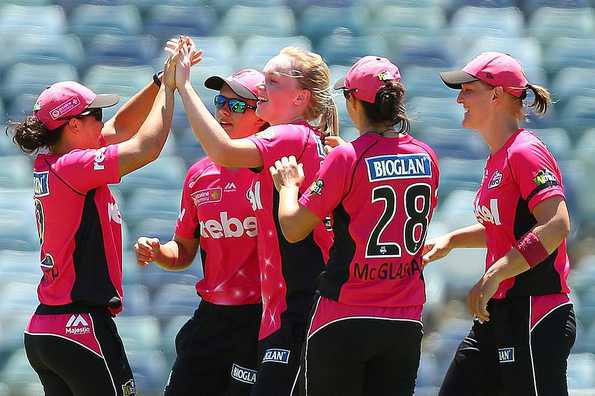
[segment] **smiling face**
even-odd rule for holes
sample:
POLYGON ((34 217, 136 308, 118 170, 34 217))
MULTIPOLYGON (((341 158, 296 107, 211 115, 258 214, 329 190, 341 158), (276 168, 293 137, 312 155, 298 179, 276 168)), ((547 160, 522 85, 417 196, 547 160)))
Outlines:
MULTIPOLYGON (((236 113, 231 111, 227 103, 216 111, 216 119, 231 138, 234 139, 246 137, 258 132, 264 123, 256 114, 255 110, 247 108, 245 112, 241 113, 236 113)), ((251 106, 256 106, 256 100, 245 99, 239 96, 226 84, 221 87, 220 94, 229 99, 238 99, 244 101, 251 106)))
POLYGON ((457 98, 457 102, 463 105, 465 112, 462 127, 481 131, 490 118, 493 110, 494 88, 480 81, 474 81, 474 82, 462 84, 462 87, 457 98))
POLYGON ((265 75, 265 84, 259 90, 259 98, 258 107, 256 112, 259 117, 273 125, 290 122, 297 117, 302 116, 307 106, 307 100, 302 99, 306 94, 307 90, 301 89, 298 85, 296 77, 292 77, 295 73, 292 66, 291 58, 282 54, 271 59, 265 66, 263 71, 265 75))

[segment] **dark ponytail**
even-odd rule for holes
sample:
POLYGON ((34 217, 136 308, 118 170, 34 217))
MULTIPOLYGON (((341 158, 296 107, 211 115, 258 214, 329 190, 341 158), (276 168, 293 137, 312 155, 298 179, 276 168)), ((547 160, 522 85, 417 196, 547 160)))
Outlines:
POLYGON ((6 133, 7 135, 11 134, 13 142, 25 153, 30 154, 43 147, 51 147, 59 141, 62 134, 63 126, 55 130, 48 130, 35 116, 28 116, 21 122, 10 121, 6 129, 6 133))
POLYGON ((405 96, 405 89, 404 85, 397 81, 387 81, 384 86, 380 88, 375 97, 375 103, 369 103, 361 100, 365 113, 371 123, 391 127, 395 126, 396 131, 400 133, 408 133, 410 130, 410 120, 406 113, 404 100, 405 96))

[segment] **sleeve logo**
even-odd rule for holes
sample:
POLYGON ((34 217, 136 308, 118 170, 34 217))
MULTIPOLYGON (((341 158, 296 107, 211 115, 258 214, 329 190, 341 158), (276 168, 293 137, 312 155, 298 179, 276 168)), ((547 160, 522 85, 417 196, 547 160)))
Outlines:
POLYGON ((421 178, 431 177, 432 174, 430 157, 426 154, 409 154, 405 155, 386 155, 366 158, 366 163, 370 182, 377 181, 398 179, 421 178))
POLYGON ((271 348, 266 350, 263 358, 262 363, 270 362, 277 363, 288 364, 289 361, 290 351, 285 349, 271 348))
POLYGON ((558 181, 555 175, 548 169, 541 169, 536 175, 533 179, 533 183, 537 186, 542 186, 548 184, 558 185, 558 181))
POLYGON ((488 189, 491 189, 497 187, 501 184, 503 176, 501 172, 500 171, 496 171, 493 175, 488 185, 488 189))
POLYGON ((33 172, 34 196, 37 197, 43 197, 49 195, 49 186, 48 177, 49 173, 47 172, 33 172))
POLYGON ((106 167, 102 164, 105 159, 105 152, 107 148, 106 147, 102 147, 102 148, 97 149, 95 156, 94 165, 94 170, 102 170, 106 167))
POLYGON ((195 205, 199 206, 206 203, 221 202, 222 190, 221 186, 216 188, 213 188, 201 190, 194 192, 191 196, 195 205))
POLYGON ((311 194, 321 195, 324 187, 324 181, 320 179, 319 179, 312 183, 310 190, 311 194))

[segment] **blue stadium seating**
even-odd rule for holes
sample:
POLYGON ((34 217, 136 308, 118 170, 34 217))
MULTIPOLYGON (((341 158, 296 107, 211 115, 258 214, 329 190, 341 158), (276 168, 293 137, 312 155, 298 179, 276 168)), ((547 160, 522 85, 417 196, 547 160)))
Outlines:
POLYGON ((290 46, 299 47, 308 50, 312 49, 311 41, 307 37, 303 36, 275 37, 257 36, 250 36, 243 44, 240 51, 240 67, 243 68, 247 67, 254 68, 258 70, 262 70, 268 60, 277 55, 282 48, 290 46))
POLYGON ((527 32, 546 44, 559 37, 573 37, 586 38, 595 36, 595 17, 592 8, 578 9, 557 8, 543 7, 537 10, 531 15, 527 32))
POLYGON ((86 49, 86 64, 90 66, 102 64, 106 65, 127 66, 145 65, 151 63, 157 52, 157 42, 152 36, 140 35, 142 36, 126 35, 109 35, 101 34, 90 39, 86 49))
POLYGON ((157 38, 159 42, 164 44, 167 40, 180 34, 192 36, 207 36, 212 35, 216 20, 215 10, 209 7, 204 7, 172 5, 156 5, 150 9, 144 27, 145 33, 151 34, 157 38))
POLYGON ((386 41, 380 36, 351 36, 350 34, 338 33, 323 38, 318 46, 317 50, 324 58, 328 64, 348 65, 350 66, 356 61, 363 56, 370 55, 376 55, 388 57, 390 56, 386 41))
POLYGON ((477 36, 493 36, 516 37, 520 36, 523 32, 524 26, 523 15, 518 9, 513 7, 499 8, 489 8, 466 6, 457 10, 454 14, 451 21, 450 28, 451 33, 460 38, 468 42, 472 42, 477 36))
POLYGON ((70 18, 70 31, 77 34, 84 39, 87 39, 98 34, 108 34, 135 35, 141 33, 142 27, 141 17, 137 8, 133 5, 100 5, 82 4, 74 9, 70 18))
POLYGON ((331 34, 338 29, 346 29, 354 35, 360 35, 364 33, 367 25, 367 8, 358 6, 348 7, 326 7, 313 5, 304 10, 299 22, 298 32, 315 40, 321 37, 331 34), (329 21, 337 21, 332 24, 329 21))
POLYGON ((0 7, 0 35, 4 34, 27 33, 50 34, 60 34, 64 32, 65 22, 65 14, 62 7, 51 5, 33 6, 9 4, 5 4, 0 7))
POLYGON ((62 81, 78 81, 78 74, 76 68, 70 64, 63 63, 49 65, 45 64, 27 63, 18 63, 8 68, 6 72, 1 87, 1 94, 7 97, 15 97, 20 94, 29 94, 38 95, 46 88, 54 83, 62 81))
POLYGON ((595 48, 593 45, 593 38, 582 38, 560 37, 552 41, 547 50, 544 59, 544 64, 547 70, 553 75, 565 67, 576 67, 589 68, 593 69, 595 66, 595 48))
POLYGON ((239 41, 251 35, 257 35, 277 37, 278 36, 290 36, 295 34, 295 18, 291 9, 285 6, 280 6, 264 8, 235 5, 228 10, 215 30, 218 35, 230 35, 239 41), (266 25, 263 21, 267 21, 266 25))

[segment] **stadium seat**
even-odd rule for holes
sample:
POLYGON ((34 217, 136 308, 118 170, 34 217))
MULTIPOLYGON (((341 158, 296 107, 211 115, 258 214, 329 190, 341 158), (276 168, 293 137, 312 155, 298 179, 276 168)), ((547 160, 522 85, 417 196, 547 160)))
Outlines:
POLYGON ((595 355, 592 353, 573 354, 568 357, 568 367, 567 376, 569 388, 576 389, 580 389, 595 388, 595 355))
POLYGON ((36 287, 38 282, 32 283, 26 283, 23 281, 6 283, 0 290, 0 318, 7 318, 11 316, 15 316, 28 314, 31 315, 38 304, 36 287))
POLYGON ((29 63, 18 63, 8 69, 2 82, 1 91, 2 95, 8 97, 15 97, 20 94, 29 94, 38 95, 46 88, 54 83, 62 81, 78 81, 78 74, 76 68, 70 64, 63 63, 49 65, 45 64, 29 63))
POLYGON ((141 187, 150 188, 175 189, 179 189, 183 182, 186 171, 183 161, 177 157, 168 157, 162 156, 155 161, 144 167, 134 172, 129 174, 124 177, 120 186, 123 193, 127 194, 141 187))
POLYGON ((546 68, 551 75, 555 74, 565 67, 590 68, 592 71, 595 66, 595 48, 593 45, 593 38, 582 38, 560 37, 551 42, 544 58, 544 63, 546 68))
POLYGON ((177 145, 176 150, 179 156, 184 160, 186 167, 189 167, 197 161, 202 158, 206 155, 202 147, 194 135, 191 129, 187 128, 185 129, 181 129, 179 133, 177 133, 177 145))
POLYGON ((433 126, 444 128, 460 128, 464 113, 463 107, 457 103, 454 97, 450 99, 444 98, 418 97, 413 98, 408 102, 407 109, 409 117, 412 119, 414 130, 423 130, 433 126))
MULTIPOLYGON (((191 266, 183 271, 168 271, 164 270, 157 265, 151 264, 141 269, 140 278, 143 284, 148 287, 151 295, 155 296, 164 285, 171 285, 194 286, 198 280, 203 278, 202 269, 202 264, 200 254, 197 254, 191 266)), ((159 221, 169 226, 170 235, 160 239, 161 242, 164 243, 170 240, 174 233, 175 225, 160 219, 159 221)), ((153 236, 149 229, 145 228, 139 227, 139 235, 149 236, 153 236)), ((151 220, 154 222, 158 220, 151 220)))
POLYGON ((177 334, 185 323, 190 319, 191 315, 180 315, 172 318, 166 322, 163 329, 163 333, 161 346, 161 350, 163 350, 167 361, 171 362, 172 365, 176 356, 176 352, 175 339, 177 334))
POLYGON ((102 5, 82 4, 74 9, 69 19, 69 23, 70 31, 79 35, 84 39, 90 38, 98 34, 136 35, 141 33, 142 29, 141 18, 139 11, 134 5, 102 5))
MULTIPOLYGON (((410 66, 431 67, 446 69, 452 68, 455 61, 454 54, 447 41, 443 36, 435 36, 431 35, 425 36, 421 35, 405 35, 389 38, 388 44, 391 49, 392 58, 401 69, 410 66)), ((436 80, 440 80, 439 75, 436 80)))
POLYGON ((560 37, 572 37, 587 38, 595 36, 595 18, 593 8, 572 9, 543 7, 535 11, 530 18, 527 30, 529 34, 537 38, 544 44, 550 43, 553 40, 560 37))
POLYGON ((0 253, 0 278, 4 282, 11 282, 22 281, 28 283, 38 283, 42 275, 39 265, 40 259, 40 254, 39 250, 31 251, 2 250, 0 253))
POLYGON ((299 22, 298 31, 312 40, 316 42, 320 38, 334 33, 338 29, 345 29, 355 35, 359 35, 363 34, 367 26, 368 20, 368 13, 366 8, 361 6, 343 7, 326 7, 315 5, 306 8, 303 12, 299 22), (334 23, 329 23, 329 21, 334 21, 334 23))
MULTIPOLYGON (((23 155, 11 156, 0 157, 0 185, 4 189, 25 189, 33 187, 32 186, 31 162, 23 155)), ((30 207, 31 211, 33 210, 32 204, 30 207)), ((29 199, 33 199, 31 194, 29 199)))
POLYGON ((140 35, 142 36, 126 35, 107 35, 101 34, 90 39, 87 46, 86 65, 91 66, 96 65, 137 66, 150 64, 154 58, 157 52, 157 42, 152 36, 140 35))
POLYGON ((279 6, 264 8, 235 5, 229 9, 216 28, 215 32, 220 35, 230 35, 235 39, 240 41, 252 35, 273 36, 271 37, 286 36, 290 36, 295 34, 295 20, 294 15, 291 9, 285 6, 279 6), (267 21, 266 25, 263 21, 267 21))
POLYGON ((562 128, 549 128, 547 129, 533 129, 537 136, 543 141, 558 160, 562 160, 569 159, 572 154, 572 143, 567 131, 562 128))
MULTIPOLYGON (((126 316, 139 316, 151 314, 150 307, 150 300, 148 287, 141 284, 127 284, 124 288, 124 307, 122 314, 126 316)), ((128 266, 134 265, 133 263, 128 266)))
POLYGON ((390 57, 389 51, 385 41, 381 36, 361 36, 355 37, 348 34, 339 33, 328 36, 322 39, 316 51, 321 54, 328 64, 334 64, 350 66, 360 58, 367 55, 376 55, 390 57))
POLYGON ((555 77, 551 85, 551 90, 554 100, 559 101, 555 104, 558 106, 564 106, 573 96, 584 96, 595 97, 595 69, 589 68, 566 67, 559 72, 555 77))
POLYGON ((0 42, 0 48, 2 51, 3 55, 0 59, 0 69, 19 63, 32 63, 43 64, 68 63, 78 68, 81 64, 83 60, 83 48, 79 38, 74 35, 25 34, 11 37, 0 42))
POLYGON ((576 96, 571 99, 560 113, 559 118, 560 125, 570 133, 571 137, 575 139, 579 138, 586 129, 593 127, 595 124, 595 97, 576 96))
POLYGON ((436 216, 436 220, 444 223, 449 230, 457 229, 463 227, 476 223, 476 220, 473 208, 473 204, 475 197, 475 191, 465 190, 454 190, 448 194, 448 196, 440 202, 441 209, 436 216))
MULTIPOLYGON (((27 116, 32 115, 33 107, 39 94, 21 94, 13 98, 7 109, 6 114, 7 120, 16 121, 21 121, 27 116)), ((20 152, 17 153, 22 155, 20 152)), ((0 169, 0 174, 2 173, 0 169)))
POLYGON ((211 5, 216 8, 217 12, 221 14, 230 8, 237 5, 241 6, 265 8, 270 7, 276 7, 289 5, 290 1, 286 0, 218 0, 216 1, 212 1, 211 5))
POLYGON ((496 8, 485 8, 481 7, 465 6, 457 10, 453 16, 450 25, 450 30, 452 34, 466 42, 472 43, 479 36, 494 36, 517 37, 523 35, 524 25, 523 14, 516 7, 496 8))
POLYGON ((446 19, 441 8, 437 7, 428 7, 424 8, 416 7, 392 6, 384 6, 382 10, 369 20, 368 25, 369 34, 390 35, 399 40, 399 36, 408 35, 413 35, 434 36, 439 34, 440 30, 446 23, 446 19))
POLYGON ((582 8, 589 7, 589 0, 524 0, 520 3, 522 4, 522 8, 526 14, 530 14, 539 9, 544 7, 567 8, 582 8))
POLYGON ((116 324, 118 331, 127 352, 132 353, 139 351, 149 351, 158 349, 161 341, 161 336, 159 322, 154 316, 117 316, 114 320, 116 324))
MULTIPOLYGON (((83 79, 84 84, 98 93, 112 93, 117 94, 123 97, 131 97, 150 82, 154 73, 153 69, 148 66, 116 66, 98 65, 90 68, 85 75, 83 79)), ((122 97, 117 107, 125 102, 122 97)), ((105 117, 106 121, 109 118, 105 117)))
POLYGON ((0 8, 0 35, 26 33, 49 34, 59 34, 63 33, 66 22, 64 11, 61 6, 52 5, 34 6, 10 4, 5 3, 0 8))
MULTIPOLYGON (((226 36, 202 36, 200 37, 193 37, 193 40, 196 44, 203 52, 202 59, 199 68, 207 67, 211 68, 219 67, 230 68, 234 70, 237 69, 247 67, 244 63, 238 64, 238 49, 233 38, 226 36)), ((155 69, 162 69, 167 54, 163 50, 160 55, 154 63, 155 69)), ((253 51, 257 51, 261 48, 253 48, 253 51)), ((267 37, 267 39, 273 40, 274 38, 267 37)))
POLYGON ((312 49, 311 41, 307 37, 303 36, 275 37, 252 36, 243 43, 240 52, 240 61, 241 67, 245 67, 254 68, 258 70, 262 70, 268 60, 277 55, 281 49, 291 46, 302 48, 308 50, 312 49))
POLYGON ((176 316, 184 315, 191 316, 198 306, 200 302, 200 296, 197 295, 194 285, 166 284, 157 292, 153 299, 152 306, 157 317, 167 321, 176 316))
POLYGON ((0 376, 13 392, 12 395, 33 396, 36 394, 30 392, 32 387, 38 387, 41 385, 37 374, 31 367, 27 359, 24 348, 18 348, 9 358, 0 374, 0 376))
POLYGON ((147 350, 145 351, 136 351, 132 353, 128 353, 128 359, 134 374, 135 383, 136 389, 139 395, 155 395, 163 393, 163 392, 171 367, 167 366, 165 358, 162 352, 155 350, 147 350))
POLYGON ((430 127, 426 129, 416 129, 411 132, 414 136, 430 145, 436 152, 440 160, 449 157, 462 159, 477 160, 487 158, 488 152, 487 146, 483 140, 476 132, 466 129, 448 129, 436 127, 430 127))
MULTIPOLYGON (((444 71, 444 68, 415 66, 404 68, 401 64, 397 64, 399 67, 401 72, 402 80, 406 88, 406 96, 408 99, 419 96, 442 98, 453 98, 453 91, 446 86, 441 80, 439 76, 440 72, 444 71)), ((400 61, 401 61, 401 57, 395 57, 400 61)))
MULTIPOLYGON (((484 164, 484 160, 467 160, 456 158, 444 158, 440 160, 441 177, 439 190, 439 194, 442 200, 455 190, 465 190, 475 192, 479 187, 483 174, 484 164)), ((469 207, 473 204, 471 200, 469 207)))
MULTIPOLYGON (((125 219, 132 225, 145 218, 156 218, 170 220, 173 226, 179 214, 180 210, 181 190, 140 188, 132 191, 130 196, 126 203, 125 219)), ((183 187, 180 184, 179 188, 183 187)))
POLYGON ((188 6, 174 5, 157 5, 150 8, 145 22, 144 29, 145 33, 150 34, 157 38, 160 44, 164 45, 167 40, 180 34, 192 36, 208 36, 212 35, 217 19, 214 8, 208 7, 188 6))

